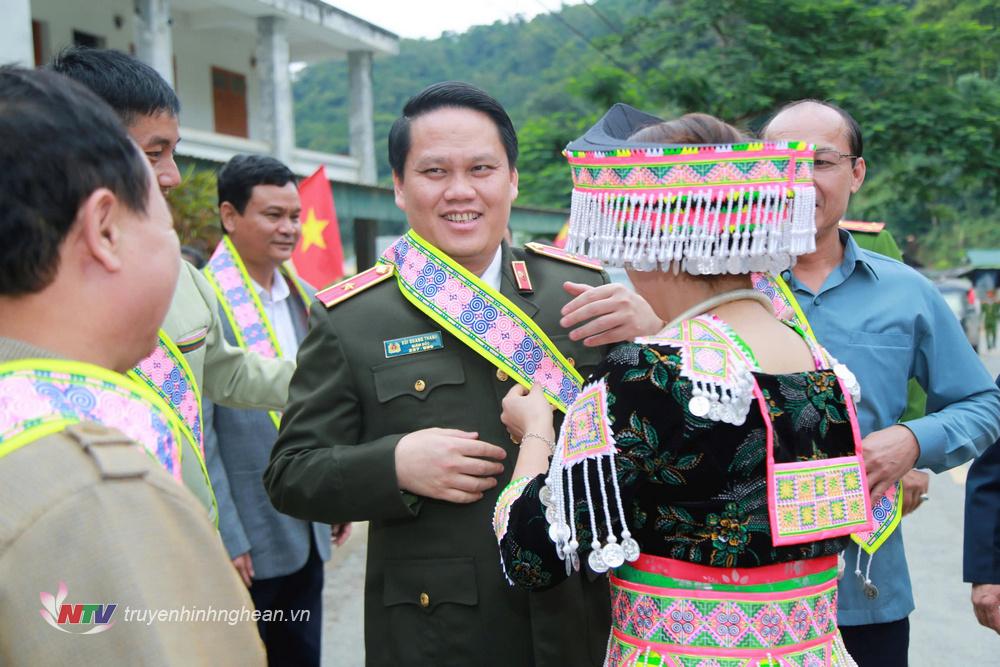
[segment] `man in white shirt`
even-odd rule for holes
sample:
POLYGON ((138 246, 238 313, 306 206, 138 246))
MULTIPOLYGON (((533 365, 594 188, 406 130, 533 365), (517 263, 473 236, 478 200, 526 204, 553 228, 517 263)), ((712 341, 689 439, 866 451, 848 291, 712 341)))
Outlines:
MULTIPOLYGON (((277 413, 217 407, 206 402, 206 460, 219 505, 219 529, 228 552, 263 618, 258 624, 271 664, 319 665, 323 562, 329 558, 331 534, 328 525, 300 520, 278 513, 270 503, 262 483, 262 475, 277 436, 277 413)), ((221 316, 228 341, 270 356, 294 360, 300 343, 306 332, 308 308, 314 291, 283 268, 300 237, 300 200, 294 175, 284 164, 268 156, 239 155, 226 164, 218 175, 219 206, 224 238, 208 266, 209 279, 219 288, 221 316)), ((335 527, 334 534, 338 543, 346 539, 348 525, 335 527)))

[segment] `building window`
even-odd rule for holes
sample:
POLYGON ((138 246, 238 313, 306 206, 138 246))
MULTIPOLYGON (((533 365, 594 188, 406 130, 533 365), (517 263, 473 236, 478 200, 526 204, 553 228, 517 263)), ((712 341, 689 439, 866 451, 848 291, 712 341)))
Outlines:
POLYGON ((42 66, 48 59, 48 27, 47 23, 36 20, 32 20, 32 32, 34 56, 34 62, 35 66, 42 66))
POLYGON ((246 80, 244 75, 212 66, 213 105, 214 109, 215 129, 217 133, 247 138, 248 133, 246 89, 246 80))
POLYGON ((94 48, 105 48, 106 38, 82 31, 74 30, 73 33, 73 44, 76 46, 94 48))

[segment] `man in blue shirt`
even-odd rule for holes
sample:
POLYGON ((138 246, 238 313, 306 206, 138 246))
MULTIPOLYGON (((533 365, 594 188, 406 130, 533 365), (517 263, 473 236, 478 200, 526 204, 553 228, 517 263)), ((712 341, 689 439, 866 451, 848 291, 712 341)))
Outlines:
MULTIPOLYGON (((915 466, 940 472, 973 458, 1000 435, 1000 394, 964 335, 955 317, 929 281, 902 263, 860 248, 847 232, 837 230, 852 195, 862 186, 866 171, 861 130, 849 113, 833 105, 809 99, 785 106, 763 129, 767 140, 804 140, 816 145, 816 252, 800 257, 794 269, 784 275, 821 343, 856 374, 862 389, 859 415, 867 474, 873 498, 880 495, 915 466), (914 377, 928 393, 927 416, 898 424, 906 406, 908 379, 914 377)), ((858 547, 852 544, 844 555, 849 566, 838 590, 839 624, 848 650, 861 667, 906 665, 909 636, 908 614, 915 608, 903 548, 902 529, 898 528, 874 555, 869 576, 874 585, 866 595, 860 580, 852 574, 858 561, 858 547)))

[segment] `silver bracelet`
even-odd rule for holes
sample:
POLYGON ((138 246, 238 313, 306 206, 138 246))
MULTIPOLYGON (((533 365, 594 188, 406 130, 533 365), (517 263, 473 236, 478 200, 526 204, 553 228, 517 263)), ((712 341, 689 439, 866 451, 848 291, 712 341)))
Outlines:
POLYGON ((555 451, 555 442, 544 437, 536 433, 530 432, 526 433, 522 436, 521 443, 523 446, 524 441, 529 438, 534 438, 539 440, 544 443, 547 447, 551 456, 555 451))

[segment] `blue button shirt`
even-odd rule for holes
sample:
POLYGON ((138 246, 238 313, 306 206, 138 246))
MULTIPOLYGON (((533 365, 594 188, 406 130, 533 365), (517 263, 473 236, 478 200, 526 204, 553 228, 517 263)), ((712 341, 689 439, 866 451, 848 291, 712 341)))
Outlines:
MULTIPOLYGON (((927 416, 904 423, 915 435, 921 449, 917 465, 940 472, 970 460, 1000 436, 1000 393, 967 339, 959 323, 931 282, 905 264, 859 247, 847 231, 840 230, 845 255, 840 266, 831 273, 816 294, 786 271, 783 275, 821 343, 856 374, 862 390, 858 413, 862 436, 898 423, 906 407, 908 378, 915 377, 928 394, 927 416)), ((838 590, 839 625, 862 625, 895 621, 906 617, 914 608, 900 526, 878 550, 871 565, 870 576, 880 593, 876 600, 867 599, 854 572, 859 549, 853 542, 846 552, 847 569, 838 590)), ((866 570, 868 557, 862 553, 861 570, 866 570)))

